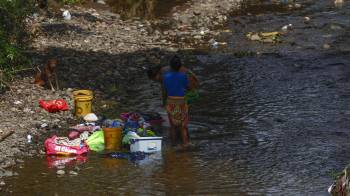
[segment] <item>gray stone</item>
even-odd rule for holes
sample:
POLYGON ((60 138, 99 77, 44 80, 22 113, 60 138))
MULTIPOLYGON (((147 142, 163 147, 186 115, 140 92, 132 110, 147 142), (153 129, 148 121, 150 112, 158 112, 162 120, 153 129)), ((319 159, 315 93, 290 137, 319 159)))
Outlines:
POLYGON ((63 170, 59 170, 55 173, 58 175, 64 175, 65 173, 65 171, 63 170))
POLYGON ((328 44, 324 44, 323 47, 325 49, 330 49, 331 46, 328 44))
POLYGON ((98 0, 97 3, 101 4, 105 4, 107 3, 103 0, 98 0))
POLYGON ((70 171, 69 174, 72 175, 78 175, 78 173, 74 171, 70 171))

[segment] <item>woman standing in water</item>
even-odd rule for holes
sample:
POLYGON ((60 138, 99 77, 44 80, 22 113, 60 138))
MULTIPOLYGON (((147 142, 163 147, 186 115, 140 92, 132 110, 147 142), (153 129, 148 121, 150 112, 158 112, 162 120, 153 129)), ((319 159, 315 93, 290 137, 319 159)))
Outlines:
POLYGON ((178 134, 180 137, 182 142, 182 146, 186 148, 190 146, 189 140, 188 127, 189 115, 188 111, 189 107, 188 104, 198 99, 198 94, 196 90, 195 90, 198 86, 198 81, 195 75, 190 71, 182 65, 181 60, 178 56, 174 56, 170 61, 170 67, 155 67, 148 70, 148 74, 149 78, 162 84, 163 98, 163 104, 166 108, 170 124, 170 134, 171 140, 173 145, 176 145, 178 134))

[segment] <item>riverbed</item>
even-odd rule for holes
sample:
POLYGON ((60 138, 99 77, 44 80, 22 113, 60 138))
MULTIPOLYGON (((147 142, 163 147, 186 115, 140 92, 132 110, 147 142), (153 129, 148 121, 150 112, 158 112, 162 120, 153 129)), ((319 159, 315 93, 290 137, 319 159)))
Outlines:
MULTIPOLYGON (((350 157, 349 149, 350 87, 350 37, 349 2, 337 7, 331 1, 321 0, 301 2, 301 6, 290 8, 288 4, 276 5, 269 1, 251 2, 242 7, 243 11, 237 11, 232 14, 226 27, 230 31, 224 31, 217 39, 222 42, 228 42, 225 46, 214 47, 210 44, 204 49, 183 50, 179 52, 184 58, 186 63, 198 76, 201 82, 201 100, 191 107, 191 135, 195 148, 189 151, 177 151, 168 147, 165 139, 162 153, 153 155, 139 161, 117 160, 94 154, 82 158, 50 159, 44 156, 37 158, 29 158, 15 170, 19 174, 8 178, 6 187, 2 190, 5 194, 18 195, 119 195, 127 194, 136 195, 285 195, 327 195, 326 189, 333 182, 332 173, 339 171, 349 163, 350 157), (246 38, 247 32, 281 31, 282 26, 293 24, 280 38, 281 43, 264 43, 257 41, 251 41, 246 38), (67 174, 60 176, 56 175, 57 167, 65 170, 67 174), (69 174, 70 170, 79 174, 69 174)), ((135 83, 130 84, 129 99, 125 103, 130 108, 152 111, 160 105, 158 86, 148 81, 145 75, 140 71, 135 83)))

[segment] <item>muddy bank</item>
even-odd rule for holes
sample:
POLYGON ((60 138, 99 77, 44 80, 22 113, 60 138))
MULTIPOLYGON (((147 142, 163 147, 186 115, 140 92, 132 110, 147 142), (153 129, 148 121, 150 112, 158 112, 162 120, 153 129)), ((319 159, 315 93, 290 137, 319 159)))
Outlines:
POLYGON ((41 99, 48 100, 60 98, 65 98, 72 109, 71 89, 63 91, 58 91, 54 92, 40 88, 32 84, 33 80, 32 78, 23 78, 11 84, 11 90, 0 96, 1 109, 0 114, 2 118, 0 126, 0 135, 3 139, 0 143, 0 150, 1 154, 0 161, 0 178, 13 175, 15 174, 10 171, 15 164, 23 162, 21 158, 29 156, 36 156, 44 153, 43 149, 37 148, 42 146, 42 137, 59 132, 59 130, 69 122, 73 122, 75 121, 70 111, 52 114, 39 107, 38 101, 41 99), (27 135, 31 135, 33 140, 29 143, 27 140, 27 135), (4 136, 13 131, 14 133, 4 138, 4 136))

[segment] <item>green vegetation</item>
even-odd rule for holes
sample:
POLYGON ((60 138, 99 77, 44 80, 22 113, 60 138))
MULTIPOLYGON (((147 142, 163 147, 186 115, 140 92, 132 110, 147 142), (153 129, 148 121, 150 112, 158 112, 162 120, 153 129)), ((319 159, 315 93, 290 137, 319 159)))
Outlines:
POLYGON ((24 65, 28 64, 28 60, 23 54, 23 50, 27 45, 29 38, 28 34, 26 31, 25 18, 30 14, 33 7, 32 1, 28 0, 0 0, 0 89, 5 87, 5 82, 12 79, 14 73, 24 65))

